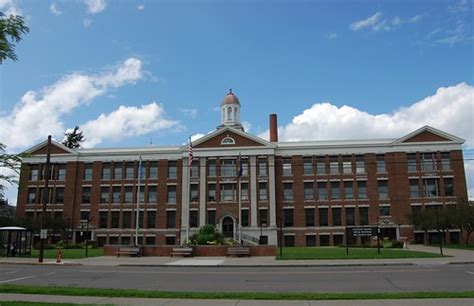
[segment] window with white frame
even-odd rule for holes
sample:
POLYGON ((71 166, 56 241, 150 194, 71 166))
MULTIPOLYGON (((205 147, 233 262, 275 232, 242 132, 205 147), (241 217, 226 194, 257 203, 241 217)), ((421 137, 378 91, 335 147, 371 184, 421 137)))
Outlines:
POLYGON ((224 184, 220 184, 220 200, 223 202, 229 202, 236 201, 236 184, 232 183, 228 183, 224 184))

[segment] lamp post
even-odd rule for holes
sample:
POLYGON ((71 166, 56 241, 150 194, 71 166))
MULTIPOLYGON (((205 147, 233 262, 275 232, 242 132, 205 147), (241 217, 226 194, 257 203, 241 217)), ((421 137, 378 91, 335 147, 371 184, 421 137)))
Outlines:
POLYGON ((45 225, 46 206, 49 199, 49 185, 50 165, 51 143, 51 135, 48 136, 47 144, 46 161, 44 171, 44 178, 45 182, 43 191, 42 204, 42 211, 40 225, 41 230, 40 231, 40 246, 38 260, 39 264, 43 262, 44 252, 44 245, 47 238, 47 231, 48 230, 44 229, 45 225))

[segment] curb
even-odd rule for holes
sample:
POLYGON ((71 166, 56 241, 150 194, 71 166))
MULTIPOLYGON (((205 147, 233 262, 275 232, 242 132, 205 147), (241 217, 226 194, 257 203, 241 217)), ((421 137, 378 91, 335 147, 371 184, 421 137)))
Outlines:
POLYGON ((49 262, 51 263, 45 262, 41 263, 37 262, 0 262, 0 265, 28 265, 47 266, 83 266, 83 264, 79 263, 61 263, 49 262))
POLYGON ((181 265, 159 264, 119 264, 114 266, 123 267, 155 267, 178 268, 182 267, 193 268, 201 268, 199 267, 208 268, 255 268, 253 267, 264 268, 266 267, 271 268, 287 268, 310 267, 349 267, 372 266, 412 266, 417 264, 411 263, 359 263, 347 264, 341 263, 343 264, 303 264, 289 265, 285 264, 279 265, 270 264, 266 265, 265 264, 245 265, 230 265, 226 264, 212 265, 181 265))

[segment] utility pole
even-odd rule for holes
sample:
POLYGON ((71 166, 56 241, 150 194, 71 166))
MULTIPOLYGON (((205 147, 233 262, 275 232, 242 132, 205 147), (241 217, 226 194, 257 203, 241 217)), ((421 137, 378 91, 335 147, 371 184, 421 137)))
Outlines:
POLYGON ((45 224, 46 206, 49 199, 49 185, 50 165, 51 143, 51 135, 49 135, 47 145, 46 162, 44 172, 45 185, 44 185, 42 201, 42 213, 40 225, 41 230, 40 231, 40 245, 38 261, 39 263, 43 263, 44 251, 44 245, 48 234, 44 235, 45 230, 44 228, 45 224))

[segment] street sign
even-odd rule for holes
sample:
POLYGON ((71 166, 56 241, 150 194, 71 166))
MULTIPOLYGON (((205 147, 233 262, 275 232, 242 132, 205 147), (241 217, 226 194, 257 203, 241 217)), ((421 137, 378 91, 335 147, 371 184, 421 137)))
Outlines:
POLYGON ((40 232, 40 239, 47 239, 47 229, 41 229, 40 232))
POLYGON ((363 227, 348 227, 349 235, 353 234, 351 235, 354 237, 369 237, 376 236, 377 234, 377 227, 365 226, 363 227))

